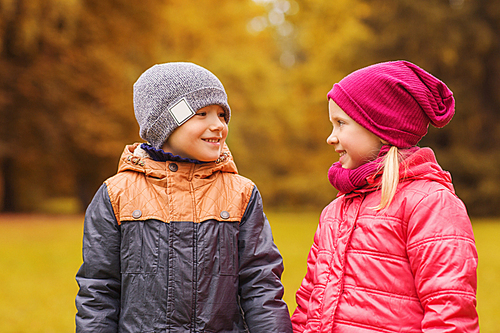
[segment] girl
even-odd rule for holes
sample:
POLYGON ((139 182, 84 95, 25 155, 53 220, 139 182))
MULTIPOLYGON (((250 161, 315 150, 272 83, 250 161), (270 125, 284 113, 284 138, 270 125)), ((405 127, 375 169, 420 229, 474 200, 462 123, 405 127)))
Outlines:
POLYGON ((298 305, 292 317, 293 332, 479 332, 478 317, 476 310, 476 279, 477 255, 472 228, 464 204, 455 194, 450 175, 439 166, 432 150, 415 146, 427 132, 429 123, 437 127, 444 127, 453 118, 455 102, 451 92, 444 83, 412 63, 404 61, 397 61, 377 64, 355 71, 336 84, 328 94, 330 120, 333 125, 333 130, 327 141, 340 156, 340 160, 332 165, 328 174, 330 182, 339 190, 339 196, 323 210, 307 263, 307 273, 296 295, 298 305))

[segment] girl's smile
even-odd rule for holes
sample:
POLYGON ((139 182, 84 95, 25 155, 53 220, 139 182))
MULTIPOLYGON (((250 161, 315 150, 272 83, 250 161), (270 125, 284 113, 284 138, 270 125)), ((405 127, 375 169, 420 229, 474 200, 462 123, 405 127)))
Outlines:
POLYGON ((333 128, 331 135, 327 139, 327 143, 334 146, 336 151, 340 156, 339 161, 343 168, 354 169, 367 162, 376 159, 382 145, 382 141, 376 135, 357 123, 344 112, 331 98, 329 101, 329 115, 333 128))

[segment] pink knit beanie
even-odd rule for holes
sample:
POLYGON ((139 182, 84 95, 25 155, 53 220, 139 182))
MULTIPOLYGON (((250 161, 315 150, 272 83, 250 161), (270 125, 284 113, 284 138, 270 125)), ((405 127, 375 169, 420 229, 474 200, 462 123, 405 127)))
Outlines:
POLYGON ((360 69, 350 74, 334 85, 332 89, 326 96, 331 99, 347 114, 358 123, 382 139, 399 148, 408 148, 416 145, 427 133, 429 123, 438 128, 444 127, 454 116, 455 102, 451 91, 443 82, 417 66, 407 61, 394 61, 376 64, 360 69))

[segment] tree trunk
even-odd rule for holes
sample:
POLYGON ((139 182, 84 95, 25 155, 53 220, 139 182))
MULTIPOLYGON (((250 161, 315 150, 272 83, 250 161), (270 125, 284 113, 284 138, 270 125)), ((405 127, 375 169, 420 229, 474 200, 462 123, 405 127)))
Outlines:
POLYGON ((16 205, 14 185, 14 161, 12 157, 5 157, 0 160, 0 211, 5 212, 16 212, 16 205))

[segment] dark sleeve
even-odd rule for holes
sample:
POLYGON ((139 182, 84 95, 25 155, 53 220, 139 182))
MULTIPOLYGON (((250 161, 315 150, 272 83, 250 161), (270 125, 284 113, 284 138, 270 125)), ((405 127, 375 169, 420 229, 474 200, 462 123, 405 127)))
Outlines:
POLYGON ((241 306, 250 332, 293 332, 287 305, 283 300, 284 288, 280 279, 284 268, 282 258, 274 242, 270 225, 263 211, 262 200, 258 190, 254 187, 248 206, 240 224, 239 245, 239 276, 240 286, 239 290, 241 306))
POLYGON ((87 210, 85 215, 83 243, 83 263, 76 276, 79 289, 76 299, 77 312, 76 317, 76 332, 118 332, 118 320, 120 308, 120 230, 113 211, 106 185, 104 183, 97 192, 87 210))

